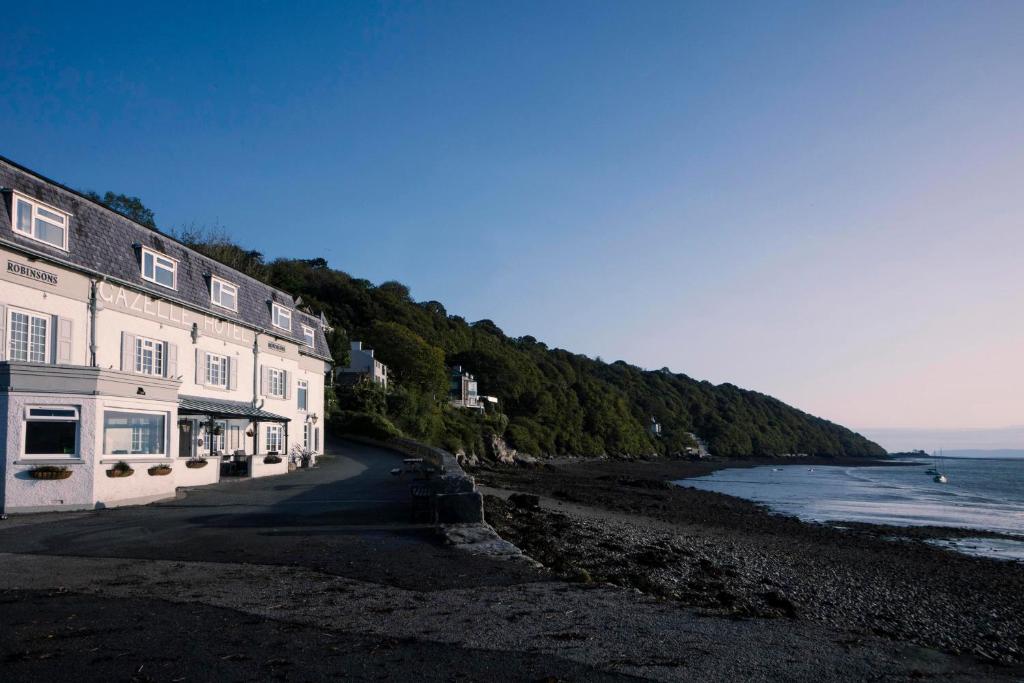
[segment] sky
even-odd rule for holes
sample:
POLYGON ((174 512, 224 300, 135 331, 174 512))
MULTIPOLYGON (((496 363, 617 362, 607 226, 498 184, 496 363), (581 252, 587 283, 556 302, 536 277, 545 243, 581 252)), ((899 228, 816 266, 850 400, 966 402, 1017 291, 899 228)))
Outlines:
POLYGON ((466 319, 490 318, 512 336, 530 334, 556 347, 755 389, 879 439, 884 446, 940 448, 951 429, 960 448, 1024 448, 1024 125, 1024 2, 587 2, 26 3, 7 15, 0 50, 0 154, 75 188, 135 194, 154 210, 161 228, 216 227, 271 257, 326 257, 332 266, 376 282, 398 279, 420 300, 438 300, 466 319))

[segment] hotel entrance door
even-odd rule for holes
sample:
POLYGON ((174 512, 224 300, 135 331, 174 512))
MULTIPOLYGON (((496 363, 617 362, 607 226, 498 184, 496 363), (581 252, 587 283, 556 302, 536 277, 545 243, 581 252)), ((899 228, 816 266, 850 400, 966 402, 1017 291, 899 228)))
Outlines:
POLYGON ((193 454, 194 436, 194 424, 189 420, 179 420, 178 426, 179 434, 179 457, 184 458, 191 458, 193 454))

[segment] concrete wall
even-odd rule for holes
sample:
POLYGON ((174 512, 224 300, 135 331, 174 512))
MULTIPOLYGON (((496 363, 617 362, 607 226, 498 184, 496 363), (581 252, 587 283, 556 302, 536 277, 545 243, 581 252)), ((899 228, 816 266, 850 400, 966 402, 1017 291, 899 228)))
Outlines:
POLYGON ((257 456, 252 458, 251 463, 251 476, 254 478, 284 474, 288 473, 288 459, 285 455, 281 455, 281 463, 269 464, 263 462, 264 456, 257 456))
POLYGON ((96 462, 95 456, 97 442, 101 438, 97 433, 97 411, 101 409, 101 402, 97 397, 83 396, 57 396, 50 394, 19 393, 15 394, 0 394, 0 406, 7 426, 5 431, 4 512, 92 509, 96 462), (79 452, 77 457, 26 459, 23 455, 25 421, 24 417, 27 406, 73 406, 79 409, 80 419, 78 437, 79 452), (29 477, 29 471, 40 465, 56 465, 68 467, 72 472, 71 478, 62 480, 36 480, 29 477))

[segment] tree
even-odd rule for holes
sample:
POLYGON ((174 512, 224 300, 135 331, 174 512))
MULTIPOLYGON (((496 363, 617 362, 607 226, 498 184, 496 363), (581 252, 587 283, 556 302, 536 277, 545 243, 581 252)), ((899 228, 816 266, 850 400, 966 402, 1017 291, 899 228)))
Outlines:
POLYGON ((126 217, 150 228, 156 229, 155 215, 153 211, 144 205, 138 197, 115 193, 108 191, 102 196, 92 190, 83 194, 89 198, 126 217))
POLYGON ((443 350, 428 343, 421 337, 399 323, 377 321, 372 324, 367 335, 370 346, 376 350, 377 357, 389 368, 392 378, 401 384, 415 388, 424 395, 442 399, 448 394, 448 380, 443 350))

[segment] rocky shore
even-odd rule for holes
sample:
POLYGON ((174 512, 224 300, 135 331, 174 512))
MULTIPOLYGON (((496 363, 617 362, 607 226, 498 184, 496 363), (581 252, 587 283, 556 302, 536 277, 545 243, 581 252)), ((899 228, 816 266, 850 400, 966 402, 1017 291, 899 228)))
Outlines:
POLYGON ((525 467, 496 467, 473 472, 484 487, 487 518, 502 536, 562 577, 581 582, 609 583, 628 587, 714 615, 743 619, 769 619, 815 623, 836 633, 837 642, 859 643, 866 637, 910 643, 1016 669, 1024 662, 1024 567, 1018 564, 965 556, 931 546, 927 538, 952 535, 945 529, 911 529, 868 525, 836 526, 813 524, 770 513, 758 505, 734 497, 672 485, 670 481, 700 475, 734 463, 608 461, 525 467))

